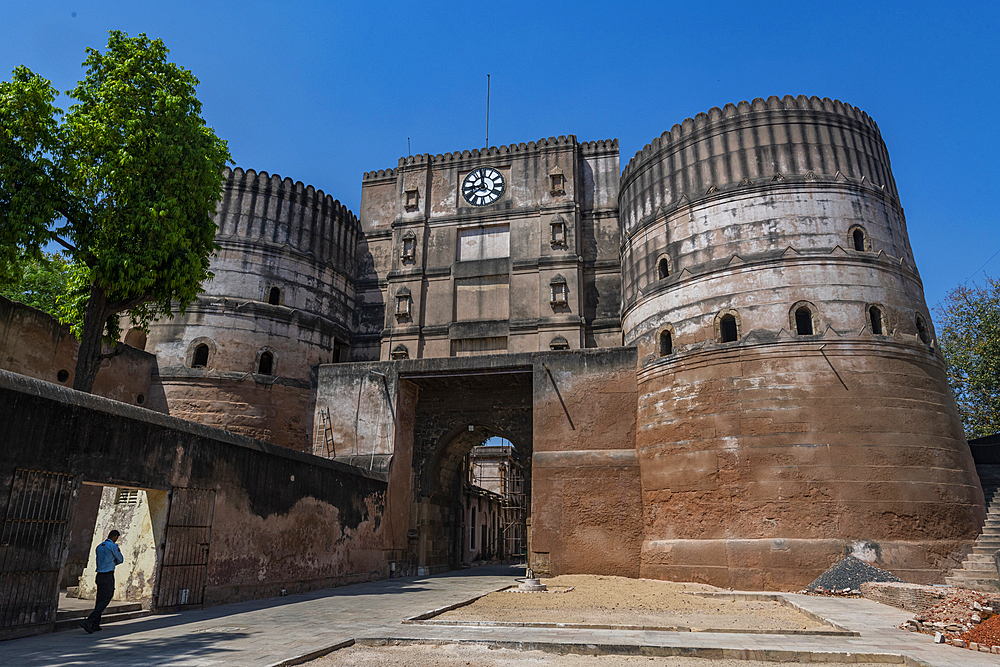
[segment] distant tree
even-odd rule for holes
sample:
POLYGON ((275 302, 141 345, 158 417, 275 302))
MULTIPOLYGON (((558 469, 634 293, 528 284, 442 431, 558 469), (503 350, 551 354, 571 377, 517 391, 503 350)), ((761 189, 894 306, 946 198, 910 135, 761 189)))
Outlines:
POLYGON ((168 50, 161 41, 112 30, 105 53, 87 48, 86 75, 68 95, 76 101, 65 114, 53 104, 57 94, 50 82, 24 67, 15 68, 11 80, 0 85, 0 282, 21 274, 24 261, 41 258, 41 248, 53 240, 62 246, 72 259, 68 293, 60 305, 63 320, 71 324, 80 344, 73 388, 89 393, 100 366, 103 337, 118 340, 118 314, 126 311, 134 324, 141 328, 160 315, 170 315, 172 301, 182 310, 199 293, 202 282, 210 277, 209 258, 216 248, 212 215, 221 191, 224 165, 231 160, 227 145, 204 122, 195 92, 198 81, 189 71, 167 60, 168 50))
POLYGON ((936 310, 941 348, 948 365, 948 379, 956 399, 966 432, 966 437, 970 439, 1000 433, 1000 281, 987 277, 983 286, 959 286, 950 292, 936 310))
POLYGON ((19 275, 8 275, 8 280, 0 286, 0 295, 36 308, 58 318, 60 314, 59 310, 58 299, 66 295, 71 272, 71 266, 61 255, 53 254, 43 254, 40 258, 30 257, 23 259, 18 266, 19 275))

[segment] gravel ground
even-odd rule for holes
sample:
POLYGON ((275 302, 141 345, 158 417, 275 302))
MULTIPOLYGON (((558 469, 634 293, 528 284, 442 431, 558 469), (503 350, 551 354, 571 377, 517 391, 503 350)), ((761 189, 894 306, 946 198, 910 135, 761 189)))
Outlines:
POLYGON ((692 593, 703 592, 727 593, 709 585, 590 575, 564 575, 542 580, 549 587, 574 587, 570 592, 521 593, 507 592, 492 593, 471 604, 435 617, 435 620, 567 623, 669 627, 674 626, 701 629, 710 628, 736 630, 803 630, 829 627, 777 602, 767 601, 731 601, 701 597, 692 593))
POLYGON ((850 554, 836 563, 807 586, 805 590, 809 592, 841 592, 848 589, 855 594, 860 594, 861 583, 872 582, 903 582, 899 578, 887 571, 871 565, 850 554))
MULTIPOLYGON (((704 667, 816 667, 816 663, 747 661, 739 660, 715 660, 685 657, 647 657, 606 655, 600 656, 560 655, 539 651, 519 651, 511 649, 492 649, 483 644, 412 644, 400 646, 370 647, 357 645, 339 650, 325 657, 306 663, 310 667, 468 667, 521 667, 534 664, 560 667, 704 667)), ((851 667, 886 667, 886 664, 851 663, 851 667)))

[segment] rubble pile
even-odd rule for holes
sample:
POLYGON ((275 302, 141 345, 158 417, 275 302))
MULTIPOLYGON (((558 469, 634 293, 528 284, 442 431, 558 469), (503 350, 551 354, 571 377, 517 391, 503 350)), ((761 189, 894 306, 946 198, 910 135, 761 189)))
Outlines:
POLYGON ((854 597, 861 596, 861 584, 869 582, 901 582, 903 581, 891 573, 869 564, 850 554, 837 562, 807 586, 801 593, 809 594, 854 597))
POLYGON ((966 589, 953 589, 945 599, 925 612, 916 614, 913 618, 898 626, 902 629, 934 635, 937 643, 945 643, 964 648, 996 653, 1000 653, 1000 616, 995 615, 995 610, 1000 608, 1000 598, 995 598, 985 593, 966 589))
POLYGON ((963 633, 960 638, 965 641, 968 646, 976 642, 979 646, 990 646, 994 653, 1000 653, 1000 615, 993 615, 986 619, 976 626, 967 632, 963 633))

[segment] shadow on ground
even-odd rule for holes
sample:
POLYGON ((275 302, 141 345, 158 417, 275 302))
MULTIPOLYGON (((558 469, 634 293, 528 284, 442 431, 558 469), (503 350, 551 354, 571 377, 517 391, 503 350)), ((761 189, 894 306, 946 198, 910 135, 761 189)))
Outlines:
MULTIPOLYGON (((220 664, 229 664, 225 656, 239 649, 228 649, 226 644, 250 638, 254 633, 242 631, 234 627, 232 631, 217 631, 211 630, 188 634, 182 643, 171 637, 130 639, 127 632, 116 632, 109 626, 99 635, 87 635, 81 630, 79 635, 68 637, 60 656, 64 664, 79 665, 106 665, 113 654, 115 661, 129 660, 135 665, 174 664, 184 663, 185 658, 214 659, 220 664)), ((31 663, 52 657, 45 650, 24 650, 19 652, 18 663, 31 663)))

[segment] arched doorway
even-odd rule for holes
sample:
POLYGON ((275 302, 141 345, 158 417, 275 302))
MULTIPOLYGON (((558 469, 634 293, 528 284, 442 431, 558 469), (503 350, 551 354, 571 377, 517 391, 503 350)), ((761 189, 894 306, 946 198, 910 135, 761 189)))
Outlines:
POLYGON ((414 510, 411 516, 411 557, 423 573, 434 573, 462 567, 474 561, 516 557, 526 549, 526 521, 530 505, 530 483, 532 415, 532 378, 530 370, 519 369, 500 372, 468 372, 405 378, 419 386, 414 426, 414 510), (503 438, 507 443, 498 448, 488 443, 493 438, 503 438))

